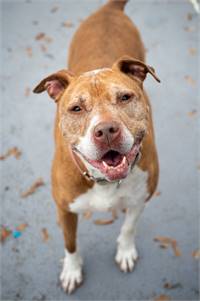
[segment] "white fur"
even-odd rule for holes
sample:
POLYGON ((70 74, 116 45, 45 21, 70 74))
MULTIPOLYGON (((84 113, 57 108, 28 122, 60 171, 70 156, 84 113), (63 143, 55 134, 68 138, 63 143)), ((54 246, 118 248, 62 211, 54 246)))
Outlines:
MULTIPOLYGON (((101 122, 101 118, 100 115, 95 115, 90 122, 90 124, 84 136, 79 139, 79 142, 76 147, 86 158, 90 158, 92 160, 100 159, 101 155, 101 153, 98 148, 94 143, 92 138, 93 134, 94 127, 100 122, 101 122)), ((122 129, 122 135, 123 139, 122 144, 120 147, 120 152, 122 153, 126 153, 130 151, 133 145, 134 141, 134 139, 130 131, 123 125, 121 125, 122 129)))
POLYGON ((95 159, 93 160, 97 159, 98 155, 98 150, 94 143, 92 141, 92 136, 94 127, 100 122, 100 117, 97 115, 96 115, 91 119, 90 124, 84 136, 82 137, 80 137, 78 145, 76 146, 79 151, 88 158, 90 158, 91 160, 95 159))
POLYGON ((108 211, 112 209, 134 208, 143 204, 148 194, 147 189, 147 180, 148 176, 147 172, 142 171, 139 167, 135 166, 126 179, 122 180, 122 182, 119 188, 117 188, 117 183, 110 183, 106 185, 100 185, 96 183, 93 188, 88 190, 86 193, 81 195, 75 199, 73 203, 71 203, 70 208, 71 212, 80 213, 88 210, 91 211, 108 211))
POLYGON ((138 219, 144 208, 144 200, 142 203, 142 200, 140 204, 139 202, 135 207, 127 209, 125 220, 125 221, 121 229, 120 235, 119 236, 117 240, 118 244, 117 252, 116 255, 115 259, 116 261, 119 265, 120 269, 124 272, 132 271, 134 267, 134 264, 138 257, 137 248, 136 250, 135 241, 136 224, 138 219))
POLYGON ((137 221, 144 208, 146 199, 148 195, 147 185, 148 173, 141 170, 139 167, 135 166, 133 170, 123 181, 118 189, 116 183, 111 183, 104 185, 95 184, 93 188, 88 190, 86 193, 80 196, 70 205, 70 209, 72 212, 79 213, 86 211, 107 211, 113 209, 122 209, 127 208, 124 225, 123 223, 119 237, 117 238, 118 246, 115 260, 119 265, 120 269, 124 272, 132 271, 134 267, 135 262, 138 258, 138 254, 136 249, 134 235, 135 237, 135 230, 137 221))
POLYGON ((98 74, 99 73, 101 73, 106 71, 110 71, 113 69, 109 68, 99 68, 101 69, 97 69, 86 72, 81 75, 82 76, 94 76, 98 74))
POLYGON ((82 259, 79 254, 78 252, 73 253, 69 253, 66 249, 65 252, 65 256, 64 260, 62 274, 61 272, 60 278, 63 289, 68 293, 72 293, 75 289, 82 281, 82 259))

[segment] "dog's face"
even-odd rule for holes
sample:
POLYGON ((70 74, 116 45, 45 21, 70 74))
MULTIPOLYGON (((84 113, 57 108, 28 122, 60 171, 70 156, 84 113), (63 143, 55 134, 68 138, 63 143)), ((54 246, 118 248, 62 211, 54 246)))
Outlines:
POLYGON ((67 146, 80 157, 89 170, 91 174, 103 177, 109 181, 118 180, 126 177, 139 151, 144 136, 148 128, 149 114, 149 108, 143 91, 142 84, 148 71, 158 80, 152 68, 147 66, 143 63, 130 59, 120 59, 112 68, 108 68, 91 71, 85 73, 75 78, 66 71, 58 72, 42 81, 33 91, 40 93, 46 89, 50 95, 57 101, 58 105, 59 126, 64 140, 67 146))

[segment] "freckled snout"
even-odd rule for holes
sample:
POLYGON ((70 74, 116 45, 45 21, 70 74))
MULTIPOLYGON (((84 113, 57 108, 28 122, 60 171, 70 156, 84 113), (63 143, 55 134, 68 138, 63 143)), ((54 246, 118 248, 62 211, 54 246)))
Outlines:
POLYGON ((120 138, 121 134, 121 130, 120 126, 117 122, 111 121, 113 122, 101 122, 97 125, 95 127, 93 133, 93 137, 95 142, 99 144, 110 144, 110 145, 118 139, 120 138))

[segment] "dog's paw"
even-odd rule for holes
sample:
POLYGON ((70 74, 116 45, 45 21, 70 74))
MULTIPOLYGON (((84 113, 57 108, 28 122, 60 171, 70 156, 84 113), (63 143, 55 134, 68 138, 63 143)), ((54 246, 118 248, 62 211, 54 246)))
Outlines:
POLYGON ((63 290, 67 293, 70 294, 78 287, 79 287, 83 280, 82 271, 82 260, 80 256, 76 253, 71 254, 66 251, 66 255, 64 261, 62 273, 61 272, 60 279, 63 290))
POLYGON ((120 270, 126 273, 127 272, 132 272, 134 268, 136 262, 138 258, 138 254, 136 249, 134 245, 126 249, 119 246, 117 252, 115 259, 116 262, 119 266, 120 270))

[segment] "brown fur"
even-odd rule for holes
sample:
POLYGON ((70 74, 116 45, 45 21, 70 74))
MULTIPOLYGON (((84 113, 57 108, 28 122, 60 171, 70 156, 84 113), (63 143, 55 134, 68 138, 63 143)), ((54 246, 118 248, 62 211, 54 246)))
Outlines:
MULTIPOLYGON (((110 73, 97 76, 94 85, 89 85, 87 77, 78 76, 84 72, 95 69, 105 67, 112 67, 117 72, 113 72, 113 80, 128 85, 142 97, 140 104, 142 104, 142 109, 138 108, 138 121, 141 128, 141 123, 140 119, 145 120, 144 129, 148 128, 148 132, 143 140, 142 153, 142 157, 139 165, 143 170, 148 171, 149 176, 148 183, 149 193, 148 200, 156 189, 158 178, 158 162, 154 139, 154 134, 150 104, 147 96, 145 92, 143 94, 142 82, 135 80, 126 78, 128 77, 115 69, 121 67, 115 63, 122 55, 127 55, 136 59, 144 62, 145 58, 144 47, 137 29, 126 15, 122 11, 124 5, 126 1, 117 1, 111 0, 85 21, 76 32, 71 43, 69 58, 69 70, 77 76, 73 77, 66 70, 62 78, 63 87, 70 83, 69 89, 63 89, 59 96, 54 98, 57 102, 57 110, 55 124, 55 141, 56 147, 52 170, 52 190, 53 196, 57 204, 59 220, 63 230, 66 248, 71 252, 75 251, 76 243, 77 215, 67 211, 68 206, 76 197, 85 192, 93 186, 92 182, 86 180, 81 174, 72 160, 69 148, 69 144, 83 134, 89 120, 85 120, 81 123, 81 114, 75 121, 67 119, 67 126, 63 120, 62 127, 64 128, 63 133, 60 129, 60 115, 62 111, 65 115, 66 108, 70 106, 70 100, 66 100, 71 93, 82 95, 89 90, 90 98, 86 96, 86 100, 77 99, 78 103, 82 102, 88 111, 91 106, 95 106, 99 103, 98 97, 107 91, 106 86, 110 79, 110 73), (149 107, 150 112, 147 112, 149 107), (140 118, 142 113, 143 118, 140 118)), ((109 107, 112 103, 112 93, 103 98, 110 99, 110 103, 103 103, 97 108, 105 118, 109 119, 109 107)), ((130 127, 132 132, 138 131, 126 116, 122 114, 120 117, 127 126, 130 127)), ((44 80, 35 88, 35 92, 39 93, 45 90, 45 84, 50 78, 44 80)), ((147 72, 153 73, 152 69, 148 69, 143 77, 145 77, 147 72)), ((57 74, 51 75, 56 78, 57 74)), ((136 114, 135 111, 131 114, 136 114)))

